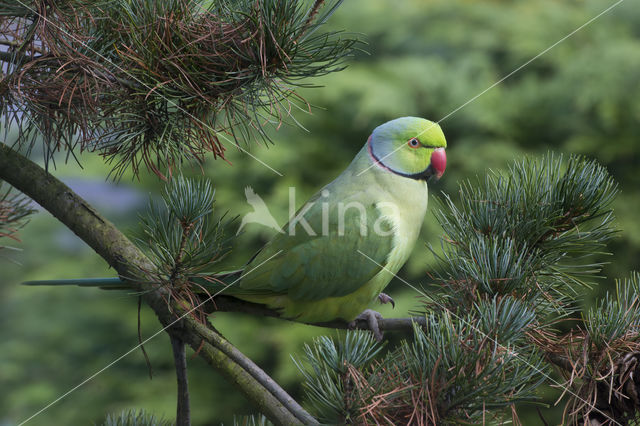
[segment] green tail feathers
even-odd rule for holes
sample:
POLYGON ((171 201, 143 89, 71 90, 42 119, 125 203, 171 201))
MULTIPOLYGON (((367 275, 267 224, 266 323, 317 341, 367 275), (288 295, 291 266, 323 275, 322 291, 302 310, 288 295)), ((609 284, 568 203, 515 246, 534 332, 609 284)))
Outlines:
POLYGON ((117 277, 111 277, 109 278, 98 278, 72 279, 50 280, 45 280, 27 281, 22 283, 23 285, 34 286, 61 286, 74 285, 84 287, 97 287, 105 289, 127 289, 131 287, 117 277))
MULTIPOLYGON (((131 285, 117 277, 110 277, 108 278, 91 278, 71 279, 49 280, 42 280, 26 281, 21 284, 31 286, 65 286, 96 287, 107 290, 122 290, 131 289, 131 285)), ((221 291, 228 285, 238 280, 242 273, 242 270, 238 270, 216 274, 214 281, 199 278, 195 279, 196 285, 202 287, 209 291, 221 291)))

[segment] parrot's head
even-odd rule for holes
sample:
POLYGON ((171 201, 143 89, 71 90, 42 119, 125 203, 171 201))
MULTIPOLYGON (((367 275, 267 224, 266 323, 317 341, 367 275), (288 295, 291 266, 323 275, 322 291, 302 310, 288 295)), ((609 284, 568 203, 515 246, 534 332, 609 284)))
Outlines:
POLYGON ((385 123, 375 128, 367 143, 369 154, 373 162, 393 173, 409 178, 421 180, 426 180, 433 176, 439 179, 445 171, 446 165, 446 156, 445 152, 446 142, 443 132, 437 123, 422 118, 412 117, 403 117, 385 123))

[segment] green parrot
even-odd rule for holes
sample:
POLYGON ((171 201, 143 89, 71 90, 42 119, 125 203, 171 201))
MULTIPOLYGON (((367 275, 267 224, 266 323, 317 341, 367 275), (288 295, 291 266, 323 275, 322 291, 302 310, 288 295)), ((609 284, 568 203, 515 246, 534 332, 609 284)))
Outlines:
MULTIPOLYGON (((241 272, 227 275, 223 293, 247 301, 264 305, 279 312, 281 317, 305 323, 323 323, 336 320, 353 321, 358 318, 366 318, 376 337, 381 336, 377 327, 378 313, 367 308, 377 299, 384 303, 394 301, 383 290, 407 260, 416 242, 426 213, 428 197, 427 180, 432 177, 441 178, 446 166, 445 137, 438 124, 422 118, 402 117, 383 124, 374 129, 364 146, 345 170, 306 202, 280 233, 276 235, 252 258, 241 272)), ((68 280, 31 282, 26 284, 73 284, 98 286, 123 285, 118 279, 68 280)))

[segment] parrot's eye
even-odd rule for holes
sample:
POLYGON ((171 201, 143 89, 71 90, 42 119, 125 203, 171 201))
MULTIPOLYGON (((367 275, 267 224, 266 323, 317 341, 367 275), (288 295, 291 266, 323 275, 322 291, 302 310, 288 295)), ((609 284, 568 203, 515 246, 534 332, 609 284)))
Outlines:
POLYGON ((408 141, 408 145, 412 148, 418 148, 420 145, 420 143, 418 139, 416 138, 412 138, 408 141))

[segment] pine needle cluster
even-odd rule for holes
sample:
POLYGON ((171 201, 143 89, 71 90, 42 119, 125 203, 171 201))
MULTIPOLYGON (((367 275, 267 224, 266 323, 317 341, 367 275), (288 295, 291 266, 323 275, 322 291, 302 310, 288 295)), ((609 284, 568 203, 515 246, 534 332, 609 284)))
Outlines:
POLYGON ((141 232, 136 241, 155 267, 154 271, 141 271, 146 275, 155 278, 152 284, 162 286, 170 290, 171 297, 185 301, 185 307, 190 308, 197 305, 197 293, 208 293, 205 288, 197 284, 193 285, 192 278, 204 270, 212 267, 221 260, 228 251, 228 238, 224 235, 229 222, 224 221, 224 215, 216 218, 214 214, 214 199, 215 193, 209 181, 188 179, 181 176, 177 176, 168 181, 160 201, 150 201, 146 214, 140 216, 141 232))
POLYGON ((511 295, 520 299, 536 310, 540 319, 554 319, 554 314, 567 314, 573 311, 576 292, 581 286, 588 286, 602 266, 594 257, 606 250, 606 244, 615 234, 611 204, 617 191, 616 185, 606 170, 595 162, 585 158, 572 156, 567 160, 550 154, 539 160, 526 159, 513 164, 504 175, 490 172, 481 180, 461 184, 459 194, 460 202, 458 207, 449 196, 444 196, 443 207, 436 211, 436 217, 443 229, 443 254, 439 256, 441 265, 435 273, 437 286, 443 290, 433 303, 427 303, 430 310, 443 309, 464 312, 480 300, 511 295))
POLYGON ((308 109, 308 105, 294 90, 305 83, 301 80, 343 69, 343 59, 351 54, 357 41, 338 33, 317 31, 341 2, 285 0, 139 0, 114 0, 104 1, 70 0, 52 2, 44 0, 0 1, 0 30, 7 36, 0 41, 0 63, 3 73, 0 83, 0 112, 5 118, 5 127, 15 124, 19 130, 18 144, 31 148, 42 139, 47 161, 57 151, 66 151, 68 155, 87 149, 99 151, 112 165, 116 177, 130 167, 136 175, 141 165, 161 176, 184 161, 202 162, 207 153, 224 158, 224 141, 250 141, 256 135, 266 139, 266 125, 278 125, 290 118, 294 108, 308 109))

